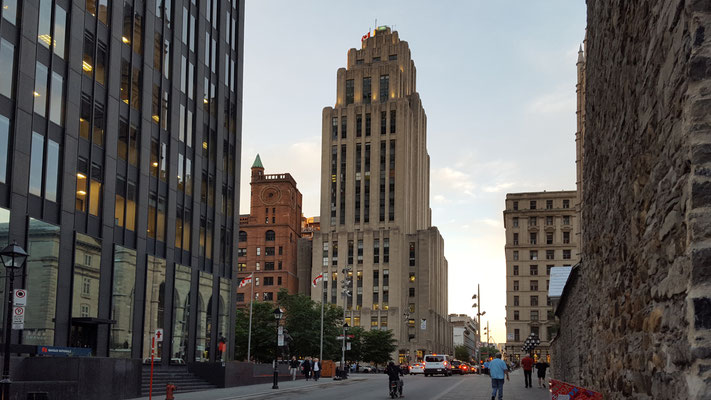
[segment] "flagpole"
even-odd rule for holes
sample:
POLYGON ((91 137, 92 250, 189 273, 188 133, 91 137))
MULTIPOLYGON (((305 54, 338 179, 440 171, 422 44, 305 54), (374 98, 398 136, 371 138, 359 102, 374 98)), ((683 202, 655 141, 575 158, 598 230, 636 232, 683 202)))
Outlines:
POLYGON ((251 337, 252 317, 252 313, 254 297, 253 291, 254 289, 254 280, 253 273, 250 277, 251 283, 250 307, 249 323, 248 334, 248 347, 247 362, 251 362, 251 337))
POLYGON ((323 360, 323 344, 324 324, 324 304, 325 302, 323 296, 324 298, 323 291, 323 280, 322 278, 321 300, 321 320, 320 341, 320 355, 319 360, 323 360))

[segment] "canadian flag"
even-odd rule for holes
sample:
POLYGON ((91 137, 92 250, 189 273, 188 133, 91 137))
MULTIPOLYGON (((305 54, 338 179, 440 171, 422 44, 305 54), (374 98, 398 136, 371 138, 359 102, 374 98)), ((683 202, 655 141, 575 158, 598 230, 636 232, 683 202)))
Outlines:
POLYGON ((239 287, 240 288, 242 288, 246 286, 252 282, 252 276, 253 276, 252 274, 247 277, 246 277, 240 282, 239 287))
POLYGON ((323 273, 321 273, 313 279, 312 284, 313 287, 316 287, 319 282, 323 280, 323 273))

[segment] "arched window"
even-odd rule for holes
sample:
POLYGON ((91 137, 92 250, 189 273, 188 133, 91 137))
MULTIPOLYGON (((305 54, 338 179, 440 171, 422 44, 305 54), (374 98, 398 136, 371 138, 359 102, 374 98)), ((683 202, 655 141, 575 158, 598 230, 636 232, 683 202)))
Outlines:
POLYGON ((239 242, 246 242, 247 240, 247 233, 244 231, 239 231, 239 239, 238 237, 239 242))
POLYGON ((272 230, 267 230, 265 236, 266 241, 274 241, 275 239, 275 232, 272 230))

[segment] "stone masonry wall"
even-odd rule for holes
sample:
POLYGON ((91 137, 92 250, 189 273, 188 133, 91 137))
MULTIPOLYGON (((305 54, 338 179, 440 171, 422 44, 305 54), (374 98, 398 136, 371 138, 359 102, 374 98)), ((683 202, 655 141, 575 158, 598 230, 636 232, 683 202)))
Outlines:
POLYGON ((606 399, 711 399, 711 0, 588 0, 586 71, 586 133, 584 147, 582 224, 583 228, 582 265, 557 310, 562 329, 554 343, 553 377, 603 392, 606 399))

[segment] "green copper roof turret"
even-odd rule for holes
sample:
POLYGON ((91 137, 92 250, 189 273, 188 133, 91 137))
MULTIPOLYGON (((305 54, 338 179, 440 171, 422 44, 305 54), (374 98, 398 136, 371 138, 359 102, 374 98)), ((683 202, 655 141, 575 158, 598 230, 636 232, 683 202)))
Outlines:
POLYGON ((256 158, 251 168, 264 168, 264 167, 261 161, 259 154, 257 154, 256 158))

